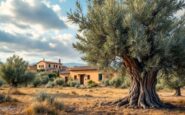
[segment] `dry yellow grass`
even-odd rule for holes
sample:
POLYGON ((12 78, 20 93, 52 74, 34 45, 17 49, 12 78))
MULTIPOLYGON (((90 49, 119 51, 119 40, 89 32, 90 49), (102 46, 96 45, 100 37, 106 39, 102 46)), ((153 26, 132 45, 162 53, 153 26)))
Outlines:
MULTIPOLYGON (((115 107, 103 107, 93 106, 97 103, 105 101, 109 101, 118 99, 123 97, 127 95, 128 89, 104 88, 80 89, 74 88, 19 88, 18 90, 25 95, 14 95, 12 94, 11 96, 19 101, 20 102, 12 103, 1 103, 0 106, 0 115, 3 114, 9 114, 7 115, 15 114, 19 115, 22 114, 27 114, 23 112, 26 110, 31 113, 30 106, 32 106, 35 101, 34 99, 35 95, 39 92, 44 92, 49 94, 55 96, 58 100, 63 102, 65 106, 69 107, 73 107, 76 109, 74 110, 69 110, 68 114, 76 115, 77 114, 90 114, 94 115, 101 114, 105 115, 109 114, 132 115, 179 115, 185 115, 185 90, 181 91, 184 96, 180 97, 171 96, 173 95, 173 91, 167 91, 163 90, 158 92, 160 97, 164 102, 168 102, 176 105, 181 107, 182 108, 173 109, 167 110, 169 109, 145 109, 147 110, 141 109, 117 108, 115 107)), ((0 93, 7 93, 8 89, 9 88, 1 88, 0 93)))

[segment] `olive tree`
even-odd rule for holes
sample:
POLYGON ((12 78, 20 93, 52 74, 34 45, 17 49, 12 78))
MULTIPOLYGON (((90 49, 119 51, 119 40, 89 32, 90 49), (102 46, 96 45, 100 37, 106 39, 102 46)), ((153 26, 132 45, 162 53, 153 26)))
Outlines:
POLYGON ((2 64, 1 69, 0 67, 1 75, 1 76, 10 86, 17 87, 18 84, 24 83, 24 79, 28 64, 28 63, 18 56, 14 55, 11 57, 7 58, 6 63, 2 64))
MULTIPOLYGON (((131 80, 131 84, 129 94, 127 97, 111 103, 120 106, 126 105, 132 107, 143 107, 141 108, 153 107, 157 108, 166 107, 160 100, 156 92, 157 74, 162 69, 166 70, 172 68, 176 66, 176 63, 173 63, 176 58, 171 58, 171 62, 169 58, 174 56, 173 50, 176 46, 180 47, 184 51, 178 50, 175 51, 184 55, 185 46, 183 45, 178 46, 178 42, 172 39, 181 39, 177 38, 176 33, 181 29, 184 24, 184 17, 176 17, 175 14, 185 6, 184 0, 87 0, 87 12, 84 12, 79 2, 76 3, 77 9, 68 13, 68 17, 70 21, 79 25, 79 32, 75 37, 79 40, 74 44, 74 48, 84 54, 82 58, 89 63, 96 65, 101 68, 105 68, 111 66, 114 61, 118 62, 122 65, 120 69, 125 69, 129 75, 131 80)), ((180 57, 185 60, 184 56, 180 57)), ((184 39, 184 36, 180 38, 184 39)))
POLYGON ((166 64, 164 65, 171 64, 172 66, 172 67, 167 69, 162 73, 165 73, 163 77, 161 78, 162 80, 163 85, 169 88, 174 89, 175 89, 175 96, 181 96, 181 88, 185 86, 185 60, 184 62, 185 56, 185 49, 184 51, 185 45, 185 41, 184 37, 185 33, 185 27, 183 26, 181 26, 176 32, 174 35, 174 39, 171 40, 167 47, 166 54, 168 54, 168 59, 165 60, 166 64))

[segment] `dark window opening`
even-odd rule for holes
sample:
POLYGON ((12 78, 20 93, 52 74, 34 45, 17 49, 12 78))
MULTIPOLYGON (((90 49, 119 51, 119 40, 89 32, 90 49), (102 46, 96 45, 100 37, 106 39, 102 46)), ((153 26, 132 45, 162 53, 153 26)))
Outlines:
POLYGON ((102 81, 102 74, 99 74, 98 80, 101 81, 102 81))
POLYGON ((74 77, 74 80, 78 79, 77 78, 76 74, 74 77))
POLYGON ((51 66, 49 63, 48 67, 50 68, 51 66))
POLYGON ((89 76, 88 74, 87 79, 90 80, 90 75, 89 76))

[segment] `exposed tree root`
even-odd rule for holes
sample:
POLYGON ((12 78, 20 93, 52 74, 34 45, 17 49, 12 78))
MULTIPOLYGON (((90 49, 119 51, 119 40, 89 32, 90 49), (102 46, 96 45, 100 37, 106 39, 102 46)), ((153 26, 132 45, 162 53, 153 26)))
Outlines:
POLYGON ((151 104, 150 106, 145 104, 146 105, 141 106, 137 105, 130 105, 129 100, 129 98, 128 97, 124 97, 126 98, 119 99, 115 101, 105 102, 100 103, 100 106, 114 106, 118 107, 133 108, 141 108, 145 109, 150 108, 159 108, 164 109, 169 108, 167 109, 171 108, 175 108, 175 106, 171 104, 167 103, 162 103, 161 101, 159 105, 159 102, 157 106, 156 103, 151 104), (156 106, 153 106, 154 105, 156 106))

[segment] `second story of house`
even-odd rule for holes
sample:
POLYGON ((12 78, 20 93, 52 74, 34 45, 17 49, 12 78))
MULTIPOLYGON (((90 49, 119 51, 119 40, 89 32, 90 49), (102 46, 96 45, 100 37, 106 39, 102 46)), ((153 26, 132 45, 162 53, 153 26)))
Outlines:
POLYGON ((37 63, 37 70, 51 71, 49 70, 54 71, 58 71, 62 69, 63 67, 62 62, 61 64, 60 58, 58 62, 47 61, 44 59, 40 61, 37 63))

